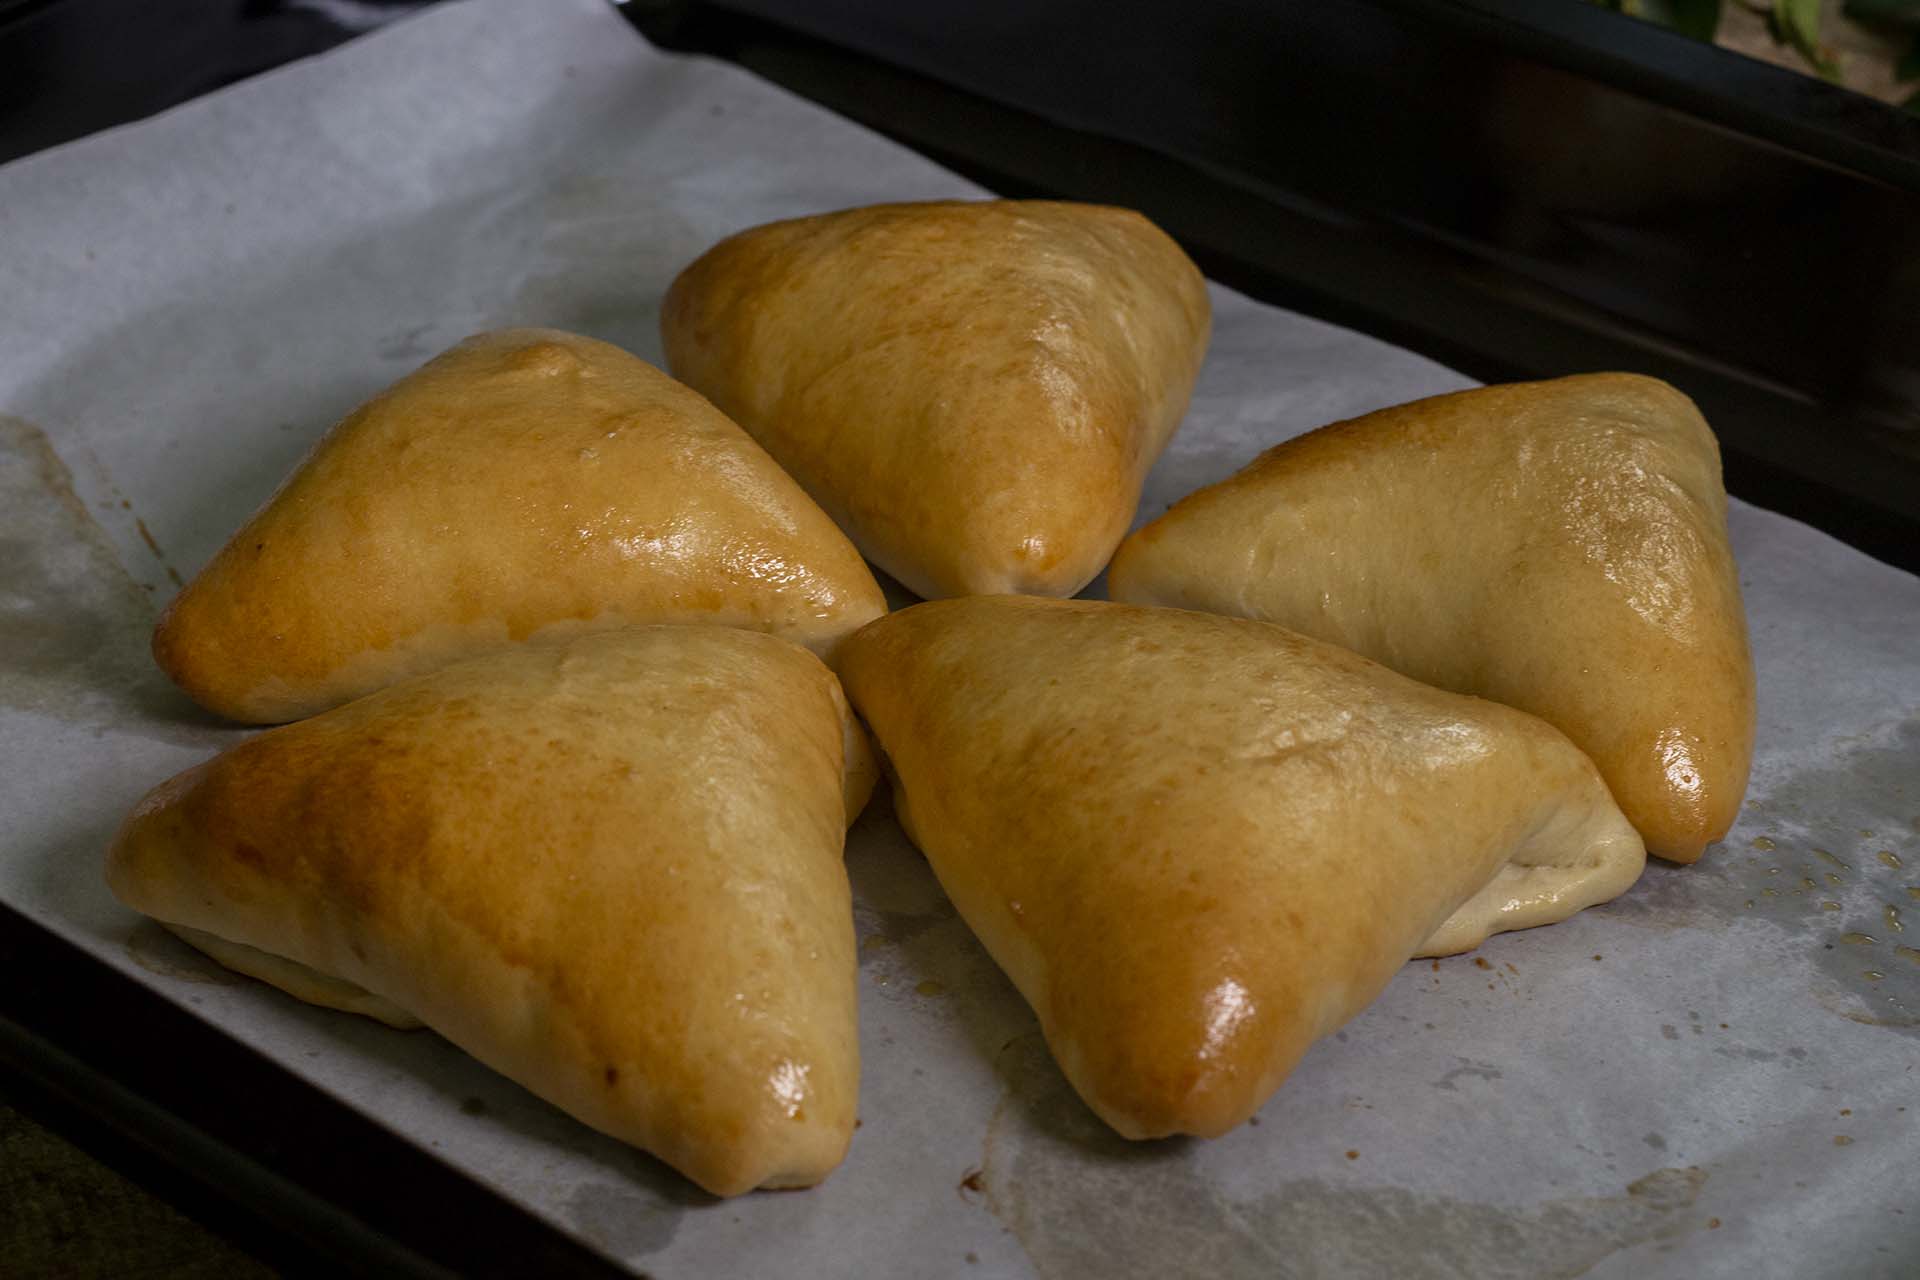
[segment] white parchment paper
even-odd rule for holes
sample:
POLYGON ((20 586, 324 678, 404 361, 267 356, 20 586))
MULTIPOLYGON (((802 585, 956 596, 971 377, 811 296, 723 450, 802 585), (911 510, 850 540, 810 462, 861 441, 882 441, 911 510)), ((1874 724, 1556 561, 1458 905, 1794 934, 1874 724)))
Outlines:
MULTIPOLYGON (((0 169, 0 645, 0 897, 612 1255, 652 1275, 880 1275, 1913 1276, 1920 1264, 1920 955, 1920 871, 1920 582, 1796 523, 1736 502, 1732 518, 1760 678, 1759 754, 1741 823, 1697 868, 1654 867, 1622 901, 1553 928, 1493 940, 1477 956, 1410 965, 1371 1009, 1312 1054, 1253 1124, 1215 1142, 1129 1145, 1105 1133, 1061 1082, 1027 1010, 954 915, 880 797, 849 840, 862 955, 863 1122, 846 1165, 818 1190, 711 1202, 650 1158, 593 1134, 436 1039, 310 1008, 216 969, 110 900, 99 874, 111 829, 145 788, 241 736, 194 711, 150 666, 146 632, 177 578, 196 569, 340 413, 470 331, 514 323, 575 328, 658 361, 657 302, 677 269, 722 235, 768 219, 875 201, 978 194, 935 166, 733 68, 657 54, 594 0, 469 0, 139 124, 0 169)), ((1466 382, 1420 357, 1215 289, 1216 340, 1188 422, 1150 481, 1141 519, 1291 433, 1466 382)))

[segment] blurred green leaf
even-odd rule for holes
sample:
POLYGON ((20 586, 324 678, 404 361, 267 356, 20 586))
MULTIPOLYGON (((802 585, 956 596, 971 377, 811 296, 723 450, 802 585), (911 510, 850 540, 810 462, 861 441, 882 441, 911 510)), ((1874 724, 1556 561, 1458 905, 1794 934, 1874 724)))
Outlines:
POLYGON ((1906 26, 1920 26, 1920 0, 1844 0, 1842 10, 1846 17, 1860 21, 1889 23, 1906 26))
POLYGON ((1906 52, 1895 65, 1894 74, 1896 81, 1901 82, 1920 79, 1920 34, 1917 34, 1906 52))
POLYGON ((1668 10, 1671 15, 1665 19, 1667 25, 1682 33, 1704 41, 1713 41, 1721 19, 1722 0, 1663 0, 1660 6, 1668 10))
POLYGON ((1920 91, 1912 95, 1904 102, 1903 107, 1905 111, 1920 115, 1920 91))
POLYGON ((1839 78, 1838 64, 1828 55, 1821 41, 1819 32, 1820 0, 1773 0, 1769 23, 1776 39, 1793 46, 1823 78, 1837 82, 1839 78))
MULTIPOLYGON (((1724 0, 1592 0, 1604 8, 1665 26, 1696 39, 1711 41, 1717 32, 1724 0)), ((1879 0, 1886 4, 1894 0, 1879 0)))

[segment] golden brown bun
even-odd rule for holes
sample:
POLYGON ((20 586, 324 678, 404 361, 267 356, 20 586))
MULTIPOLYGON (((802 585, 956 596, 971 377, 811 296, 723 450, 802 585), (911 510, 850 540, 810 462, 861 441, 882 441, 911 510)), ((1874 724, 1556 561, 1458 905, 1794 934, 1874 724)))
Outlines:
POLYGON ((863 628, 842 649, 847 691, 892 763, 898 815, 965 919, 1032 1006, 1067 1077, 1095 1111, 1126 1137, 1222 1133, 1252 1115, 1315 1040, 1367 1005, 1409 956, 1471 949, 1490 932, 1551 922, 1624 891, 1644 865, 1644 850, 1589 761, 1552 727, 1512 709, 1427 688, 1354 655, 1266 623, 1098 602, 978 597, 913 607, 863 628))
POLYGON ((806 651, 775 637, 721 628, 659 625, 498 652, 390 688, 321 716, 260 735, 156 788, 124 823, 109 855, 108 882, 120 900, 163 921, 218 959, 303 997, 404 1025, 414 1017, 587 1124, 654 1153, 715 1194, 818 1182, 842 1160, 854 1126, 858 1079, 853 924, 842 854, 845 828, 871 788, 873 765, 832 673, 806 651))
POLYGON ((1008 592, 1071 596, 1099 572, 1131 521, 1144 477, 1183 415, 1210 333, 1210 309, 1201 275, 1176 244, 1137 212, 1083 204, 997 201, 883 205, 771 224, 745 231, 719 244, 681 273, 664 301, 662 329, 670 368, 747 428, 835 518, 871 560, 922 597, 1008 592))
POLYGON ((507 646, 636 623, 703 622, 781 633, 827 656, 841 637, 885 611, 879 587, 847 539, 760 447, 698 395, 615 346, 558 331, 522 329, 471 337, 368 402, 333 429, 271 499, 177 597, 155 631, 154 656, 170 677, 208 709, 249 723, 293 720, 451 661, 507 646))
POLYGON ((1602 374, 1473 390, 1414 402, 1321 429, 1272 448, 1235 476, 1189 497, 1126 541, 1110 566, 1109 589, 1114 599, 1214 611, 1273 621, 1364 654, 1420 681, 1517 706, 1552 722, 1592 757, 1653 854, 1689 863, 1732 825, 1744 795, 1753 747, 1754 683, 1715 438, 1689 399, 1662 381, 1633 375, 1602 374))

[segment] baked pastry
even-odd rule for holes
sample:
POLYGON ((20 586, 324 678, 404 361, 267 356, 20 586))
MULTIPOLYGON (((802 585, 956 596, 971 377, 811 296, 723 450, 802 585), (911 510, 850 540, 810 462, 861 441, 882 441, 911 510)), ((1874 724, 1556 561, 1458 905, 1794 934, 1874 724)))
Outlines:
POLYGON ((1662 381, 1633 375, 1601 374, 1467 391, 1414 402, 1320 429, 1272 448, 1235 476, 1187 498, 1124 542, 1110 569, 1109 590, 1114 599, 1215 611, 1272 621, 1347 647, 1426 683, 1507 703, 1549 720, 1592 758, 1654 855, 1689 863, 1730 828, 1744 795, 1752 750, 1755 687, 1715 438, 1689 399, 1662 381))
POLYGON ((1144 478, 1183 415, 1210 333, 1210 308, 1201 275, 1172 240, 1132 210, 1069 203, 992 201, 879 205, 755 227, 721 242, 684 271, 666 296, 661 324, 670 369, 752 432, 851 536, 868 558, 922 597, 1008 592, 1071 596, 1099 572, 1131 522, 1144 478))
POLYGON ((1262 622, 1101 602, 979 597, 915 606, 862 628, 842 649, 845 688, 891 763, 897 815, 962 915, 1032 1006, 1066 1076, 1096 1112, 1125 1137, 1223 1133, 1255 1112, 1312 1043, 1364 1008, 1410 956, 1469 950, 1491 932, 1548 923, 1623 892, 1641 872, 1645 852, 1590 762, 1549 724, 1509 708, 1424 687, 1353 654, 1262 622))
POLYGON ((167 674, 208 709, 245 722, 279 722, 308 715, 409 676, 498 647, 637 623, 705 622, 776 632, 829 656, 839 638, 885 611, 879 587, 851 544, 760 447, 698 395, 615 346, 558 331, 521 329, 471 337, 368 402, 334 428, 277 492, 175 599, 154 633, 154 654, 167 674))
POLYGON ((416 1019, 596 1129, 651 1151, 714 1194, 817 1183, 842 1160, 854 1126, 857 1096, 856 963, 843 837, 875 778, 871 757, 832 673, 808 652, 778 637, 720 628, 657 625, 502 651, 399 684, 321 716, 259 735, 154 789, 122 826, 107 861, 112 891, 222 962, 308 1000, 410 1026, 416 1019))

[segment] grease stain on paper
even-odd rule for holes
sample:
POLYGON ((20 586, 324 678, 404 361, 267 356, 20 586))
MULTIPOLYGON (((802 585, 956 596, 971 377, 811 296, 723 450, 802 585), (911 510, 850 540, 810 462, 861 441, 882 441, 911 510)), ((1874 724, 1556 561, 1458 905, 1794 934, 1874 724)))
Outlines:
POLYGON ((1194 1163, 1198 1144, 1182 1140, 1133 1143, 1114 1134, 1074 1095, 1035 1034, 1010 1043, 999 1064, 1008 1086, 988 1131, 983 1179, 988 1207, 1019 1241, 1042 1280, 1246 1274, 1280 1277, 1337 1275, 1578 1277, 1620 1250, 1670 1242, 1705 1226, 1705 1218, 1691 1211, 1709 1178, 1697 1167, 1653 1169, 1612 1195, 1561 1197, 1513 1207, 1382 1186, 1303 1178, 1280 1182, 1261 1195, 1227 1196, 1194 1163))
POLYGON ((149 658, 149 640, 155 607, 120 562, 108 538, 74 490, 71 474, 42 431, 24 420, 0 415, 0 563, 7 567, 0 585, 0 650, 7 658, 0 670, 0 706, 100 729, 112 727, 196 745, 216 740, 217 727, 168 684, 149 658))
POLYGON ((1641 927, 1689 928, 1755 920, 1772 926, 1805 947, 1813 1003, 1853 1022, 1920 1038, 1920 968, 1891 963, 1891 920, 1888 905, 1901 896, 1902 868, 1920 855, 1920 834, 1911 822, 1920 772, 1920 716, 1909 715, 1837 744, 1828 761, 1790 774, 1750 797, 1739 826, 1767 833, 1754 839, 1728 838, 1692 867, 1649 866, 1640 883, 1615 902, 1595 909, 1601 916, 1641 927))
POLYGON ((946 897, 919 851, 911 845, 895 819, 890 787, 880 786, 850 833, 847 843, 847 868, 853 891, 859 965, 873 986, 890 1000, 917 1002, 921 1010, 944 1018, 960 1012, 931 997, 995 987, 998 972, 946 897))
POLYGON ((1497 1081, 1503 1078, 1503 1072, 1493 1064, 1462 1057, 1456 1057, 1457 1066, 1448 1070, 1438 1079, 1431 1082, 1433 1088, 1445 1091, 1457 1091, 1459 1087, 1453 1082, 1462 1077, 1488 1082, 1497 1081))
POLYGON ((645 1257, 667 1247, 678 1230, 685 1209, 646 1192, 615 1184, 592 1182, 578 1186, 566 1201, 565 1216, 588 1242, 617 1258, 628 1260, 645 1257))
POLYGON ((154 921, 143 917, 131 930, 124 945, 127 957, 146 971, 168 978, 197 984, 221 986, 241 986, 253 980, 223 966, 190 947, 154 921))

